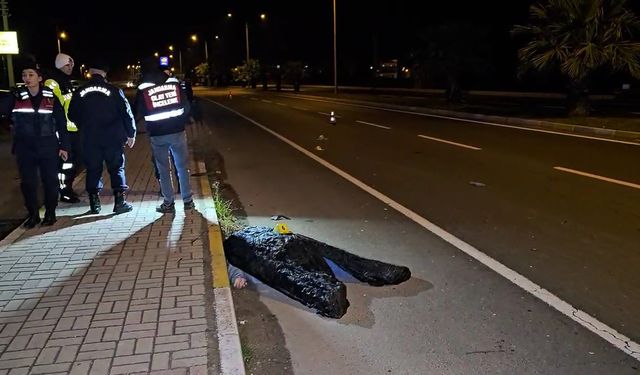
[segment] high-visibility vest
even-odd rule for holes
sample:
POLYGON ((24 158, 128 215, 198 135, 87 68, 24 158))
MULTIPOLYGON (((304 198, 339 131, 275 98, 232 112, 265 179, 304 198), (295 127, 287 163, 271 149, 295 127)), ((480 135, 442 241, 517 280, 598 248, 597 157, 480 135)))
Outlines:
POLYGON ((47 79, 44 84, 44 85, 52 90, 55 97, 57 97, 64 109, 65 116, 67 120, 67 130, 70 132, 77 132, 78 130, 77 126, 68 118, 68 111, 73 92, 62 93, 61 87, 58 82, 53 79, 47 79))

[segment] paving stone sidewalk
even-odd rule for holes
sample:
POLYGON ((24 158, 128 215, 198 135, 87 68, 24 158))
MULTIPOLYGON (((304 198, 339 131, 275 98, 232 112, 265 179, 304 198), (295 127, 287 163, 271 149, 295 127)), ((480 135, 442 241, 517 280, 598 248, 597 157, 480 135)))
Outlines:
MULTIPOLYGON (((143 134, 138 137, 136 147, 126 152, 127 162, 126 173, 130 187, 128 198, 135 208, 132 212, 116 216, 111 213, 113 202, 109 189, 105 189, 102 196, 103 212, 98 215, 88 215, 88 196, 82 195, 83 202, 73 205, 61 204, 58 209, 58 222, 52 227, 40 227, 21 233, 14 242, 0 247, 0 374, 204 374, 213 373, 217 367, 215 330, 210 288, 210 271, 204 257, 208 253, 207 222, 199 211, 183 212, 181 199, 177 199, 175 216, 156 213, 155 208, 161 201, 158 184, 153 175, 148 137, 143 134)), ((197 197, 196 204, 203 199, 197 177, 192 176, 192 184, 197 197)), ((75 190, 80 191, 85 182, 80 181, 75 190)))

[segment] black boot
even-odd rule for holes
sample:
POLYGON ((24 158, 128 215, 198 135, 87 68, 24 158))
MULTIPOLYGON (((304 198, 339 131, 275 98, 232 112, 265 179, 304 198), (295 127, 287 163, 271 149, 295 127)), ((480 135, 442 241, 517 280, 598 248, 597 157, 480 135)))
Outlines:
POLYGON ((101 210, 101 204, 100 199, 98 193, 90 193, 89 196, 90 208, 90 212, 93 214, 99 214, 101 210))
POLYGON ((116 191, 118 192, 115 192, 115 202, 113 212, 117 214, 119 214, 129 212, 133 209, 132 205, 125 201, 124 192, 120 191, 116 191))
POLYGON ((42 226, 50 226, 54 224, 57 220, 56 216, 55 211, 46 211, 45 214, 44 218, 42 222, 42 226))
POLYGON ((25 229, 31 229, 41 222, 41 220, 38 213, 34 214, 30 214, 26 221, 22 224, 25 229))

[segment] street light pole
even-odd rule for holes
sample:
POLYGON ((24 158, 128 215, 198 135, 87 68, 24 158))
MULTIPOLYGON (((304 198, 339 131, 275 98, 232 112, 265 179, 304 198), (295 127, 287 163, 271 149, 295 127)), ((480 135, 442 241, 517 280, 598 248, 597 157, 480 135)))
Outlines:
MULTIPOLYGON (((11 87, 15 86, 15 82, 12 56, 7 54, 6 58, 7 62, 8 80, 9 86, 11 87)), ((2 14, 3 24, 3 28, 6 32, 9 30, 8 17, 8 5, 6 0, 1 0, 0 5, 2 14)))
POLYGON ((245 24, 246 45, 246 60, 248 64, 248 62, 250 58, 249 41, 249 30, 248 21, 246 21, 245 24))
POLYGON ((333 0, 333 50, 334 75, 334 93, 337 94, 338 92, 337 69, 337 39, 336 16, 336 0, 333 0))

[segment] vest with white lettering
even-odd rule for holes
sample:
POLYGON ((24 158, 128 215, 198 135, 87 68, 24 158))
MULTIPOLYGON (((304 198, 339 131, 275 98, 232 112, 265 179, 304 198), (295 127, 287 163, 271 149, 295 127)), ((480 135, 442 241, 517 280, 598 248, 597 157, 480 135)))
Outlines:
POLYGON ((187 115, 179 82, 176 78, 171 77, 161 84, 145 82, 138 86, 144 102, 145 115, 144 116, 146 126, 150 136, 156 136, 177 133, 185 130, 186 116, 187 115))
POLYGON ((15 94, 16 98, 13 111, 12 110, 13 132, 16 139, 22 139, 42 137, 56 137, 56 130, 54 122, 53 111, 56 99, 51 89, 41 87, 42 99, 38 107, 35 109, 28 90, 25 86, 17 90, 15 94))

